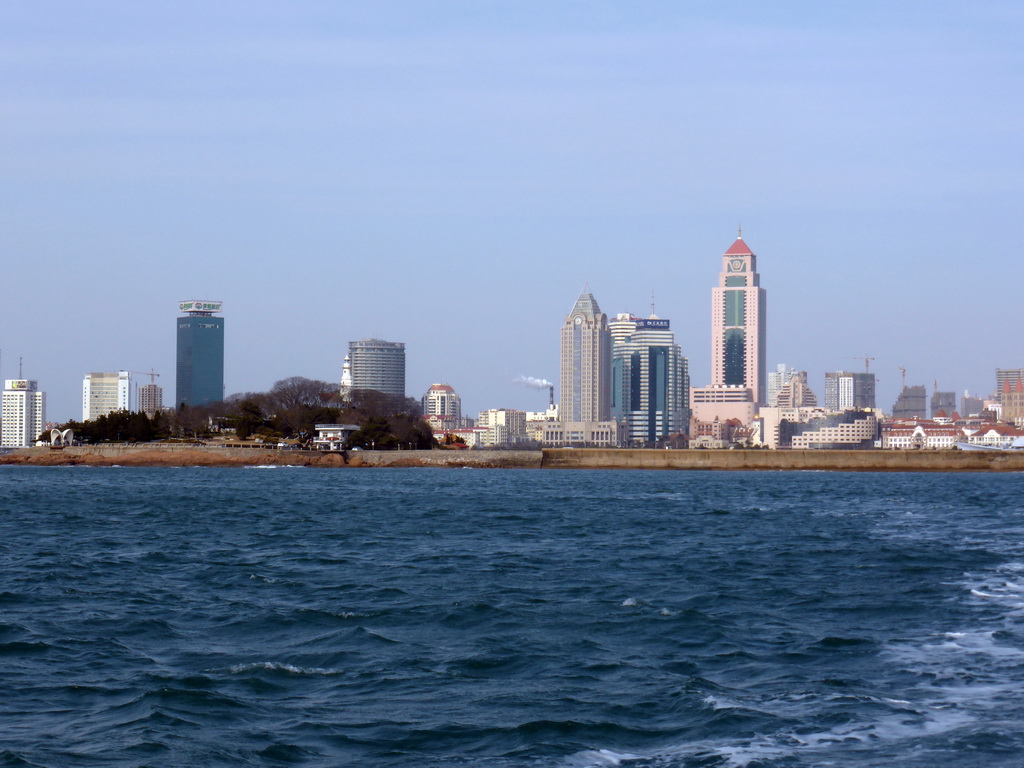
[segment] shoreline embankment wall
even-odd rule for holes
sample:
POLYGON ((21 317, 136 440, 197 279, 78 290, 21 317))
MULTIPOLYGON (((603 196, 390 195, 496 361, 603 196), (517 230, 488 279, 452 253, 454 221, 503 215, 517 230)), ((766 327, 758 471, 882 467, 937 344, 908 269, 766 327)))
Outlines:
POLYGON ((182 443, 151 444, 114 444, 70 446, 64 448, 36 447, 21 449, 0 456, 0 465, 56 466, 71 465, 106 466, 263 466, 267 465, 321 467, 428 467, 541 468, 541 451, 469 451, 441 450, 328 452, 251 447, 235 447, 182 443))
POLYGON ((954 472, 961 471, 984 472, 1007 472, 1024 471, 1024 452, 970 451, 933 451, 831 450, 827 451, 717 450, 577 449, 544 449, 542 467, 556 469, 634 469, 760 471, 835 471, 954 472))
POLYGON ((105 466, 235 466, 276 465, 318 467, 463 467, 486 468, 606 469, 753 471, 988 472, 1024 472, 1024 452, 922 451, 811 451, 715 450, 575 449, 514 450, 350 451, 346 454, 245 447, 185 444, 115 444, 52 449, 48 447, 20 449, 0 456, 0 464, 43 466, 72 465, 105 466))

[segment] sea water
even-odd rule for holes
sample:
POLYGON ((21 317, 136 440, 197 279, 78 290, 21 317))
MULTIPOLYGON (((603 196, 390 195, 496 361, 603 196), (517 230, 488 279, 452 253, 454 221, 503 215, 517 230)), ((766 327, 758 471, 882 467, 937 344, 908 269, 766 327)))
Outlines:
POLYGON ((561 767, 1020 766, 1024 760, 1024 476, 1012 474, 741 473, 422 469, 2 468, 0 477, 0 766, 546 766, 561 767))

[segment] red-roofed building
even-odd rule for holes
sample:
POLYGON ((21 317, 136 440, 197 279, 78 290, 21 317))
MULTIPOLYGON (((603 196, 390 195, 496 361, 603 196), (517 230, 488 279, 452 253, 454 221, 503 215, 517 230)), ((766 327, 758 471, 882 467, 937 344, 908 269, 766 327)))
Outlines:
POLYGON ((753 253, 743 240, 741 236, 739 236, 724 254, 726 256, 736 256, 753 255, 753 253))
POLYGON ((453 418, 456 426, 461 419, 461 398, 450 385, 442 383, 434 383, 422 398, 422 408, 424 416, 435 416, 453 418))
POLYGON ((1013 447, 1015 442, 1024 441, 1024 431, 1016 427, 1004 424, 989 424, 977 429, 964 429, 966 436, 964 442, 973 445, 1007 449, 1013 447))
MULTIPOLYGON (((765 405, 767 396, 766 333, 766 302, 765 289, 760 286, 760 278, 757 268, 756 256, 739 235, 723 255, 719 284, 712 290, 712 387, 740 387, 748 389, 754 405, 765 405)), ((730 418, 733 414, 715 413, 720 418, 730 418)))
POLYGON ((885 422, 882 428, 882 448, 898 450, 921 449, 952 449, 964 436, 963 430, 955 426, 923 420, 915 422, 885 422))

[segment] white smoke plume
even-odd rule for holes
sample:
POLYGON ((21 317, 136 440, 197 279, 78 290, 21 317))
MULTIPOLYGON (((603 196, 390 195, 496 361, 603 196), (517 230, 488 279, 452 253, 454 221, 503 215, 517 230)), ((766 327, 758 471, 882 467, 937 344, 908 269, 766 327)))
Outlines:
POLYGON ((553 386, 553 384, 545 379, 541 379, 533 377, 520 376, 514 379, 514 382, 533 388, 543 389, 553 386))

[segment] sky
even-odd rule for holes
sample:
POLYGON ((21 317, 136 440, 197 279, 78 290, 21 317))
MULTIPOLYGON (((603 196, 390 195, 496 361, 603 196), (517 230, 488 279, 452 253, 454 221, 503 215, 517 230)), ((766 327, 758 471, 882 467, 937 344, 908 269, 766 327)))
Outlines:
POLYGON ((559 328, 586 284, 606 314, 651 312, 670 320, 697 387, 710 383, 710 300, 724 253, 741 227, 767 289, 769 370, 781 363, 808 372, 810 385, 823 398, 825 370, 863 370, 865 354, 878 377, 879 407, 891 408, 906 367, 907 383, 985 395, 994 388, 994 368, 1024 367, 1018 317, 1024 269, 1015 231, 1024 205, 1024 5, 1014 0, 828 3, 531 1, 455 2, 41 2, 0 4, 0 376, 34 378, 47 393, 49 420, 80 419, 82 375, 93 370, 157 371, 168 404, 173 403, 177 304, 193 298, 224 301, 226 392, 262 391, 290 375, 338 382, 349 340, 376 337, 407 344, 407 394, 418 398, 436 381, 458 390, 467 415, 486 408, 544 409, 548 393, 515 383, 520 375, 559 381, 559 328))

